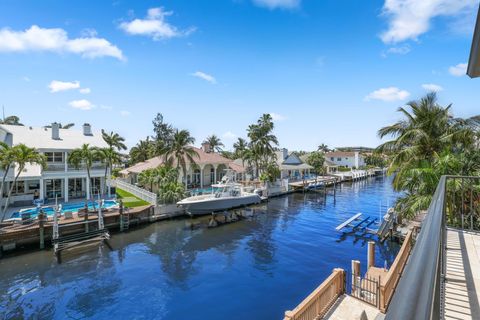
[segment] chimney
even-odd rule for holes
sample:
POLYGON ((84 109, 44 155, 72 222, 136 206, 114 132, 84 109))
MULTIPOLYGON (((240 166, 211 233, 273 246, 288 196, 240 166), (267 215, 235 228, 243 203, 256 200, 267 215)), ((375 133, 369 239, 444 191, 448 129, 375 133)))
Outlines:
POLYGON ((284 148, 282 149, 283 159, 283 160, 287 159, 288 155, 288 149, 284 148))
POLYGON ((202 150, 207 153, 210 153, 212 151, 211 148, 210 144, 207 142, 203 142, 202 145, 202 150))
POLYGON ((51 124, 52 134, 52 139, 55 140, 60 140, 60 136, 59 133, 60 127, 59 123, 55 122, 51 124))
POLYGON ((91 125, 87 123, 86 122, 83 126, 83 134, 86 136, 90 136, 94 135, 92 133, 91 125))

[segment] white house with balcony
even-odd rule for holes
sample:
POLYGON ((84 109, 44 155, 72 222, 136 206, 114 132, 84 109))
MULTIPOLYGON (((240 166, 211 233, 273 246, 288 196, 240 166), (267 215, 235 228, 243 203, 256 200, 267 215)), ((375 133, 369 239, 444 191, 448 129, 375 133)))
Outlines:
POLYGON ((356 151, 349 152, 339 151, 335 151, 333 152, 329 152, 325 154, 325 159, 332 165, 358 169, 359 168, 365 166, 365 160, 363 156, 360 152, 356 151))
MULTIPOLYGON (((85 166, 81 165, 77 168, 67 163, 70 151, 79 148, 84 144, 101 148, 108 147, 100 132, 93 132, 90 124, 84 124, 82 130, 68 129, 60 129, 59 124, 53 123, 51 128, 7 125, 0 125, 0 140, 11 146, 24 144, 45 155, 47 162, 47 166, 44 170, 38 165, 27 165, 23 172, 21 172, 18 180, 14 187, 10 204, 15 206, 31 205, 35 197, 45 201, 53 200, 57 197, 64 202, 68 202, 74 199, 85 198, 89 189, 91 190, 90 194, 95 194, 99 192, 104 184, 105 166, 101 161, 94 163, 90 173, 91 179, 87 179, 87 172, 85 166)), ((6 201, 6 196, 17 171, 15 166, 8 172, 2 202, 6 201)))

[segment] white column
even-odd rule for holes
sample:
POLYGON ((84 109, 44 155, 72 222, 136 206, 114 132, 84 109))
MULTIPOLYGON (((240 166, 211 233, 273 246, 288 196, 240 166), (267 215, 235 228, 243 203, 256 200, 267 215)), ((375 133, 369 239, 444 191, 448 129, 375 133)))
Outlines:
POLYGON ((87 200, 90 200, 90 195, 91 197, 90 190, 90 180, 89 182, 90 178, 89 180, 87 176, 85 179, 86 181, 86 185, 85 183, 86 188, 86 192, 87 200))
POLYGON ((69 190, 68 185, 68 181, 69 181, 68 177, 65 177, 64 180, 64 201, 67 202, 69 201, 68 188, 69 190))
POLYGON ((213 180, 212 184, 216 184, 217 182, 217 169, 218 165, 216 163, 214 166, 213 164, 214 170, 214 182, 213 180))
POLYGON ((40 190, 39 188, 40 198, 42 200, 44 200, 44 180, 42 179, 40 179, 40 190))
POLYGON ((200 186, 203 190, 204 180, 204 165, 200 166, 200 186))
POLYGON ((65 168, 65 172, 69 171, 68 170, 68 154, 66 151, 64 154, 65 168))

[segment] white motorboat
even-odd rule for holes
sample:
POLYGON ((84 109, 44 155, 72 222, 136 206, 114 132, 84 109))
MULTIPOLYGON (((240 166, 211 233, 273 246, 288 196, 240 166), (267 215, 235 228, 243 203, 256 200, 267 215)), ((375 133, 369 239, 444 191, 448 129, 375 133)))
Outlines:
POLYGON ((219 184, 212 185, 212 194, 201 195, 189 197, 176 204, 186 209, 185 210, 192 215, 200 215, 209 214, 213 212, 221 211, 253 204, 257 204, 261 202, 261 198, 258 194, 245 191, 241 184, 233 182, 227 174, 219 184))

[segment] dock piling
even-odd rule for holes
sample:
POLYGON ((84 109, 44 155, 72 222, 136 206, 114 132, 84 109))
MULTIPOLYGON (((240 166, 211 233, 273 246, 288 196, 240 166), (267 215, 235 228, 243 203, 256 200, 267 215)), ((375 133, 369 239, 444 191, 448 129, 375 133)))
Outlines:
POLYGON ((371 241, 369 241, 368 244, 368 269, 372 267, 374 267, 375 263, 375 242, 371 241))

